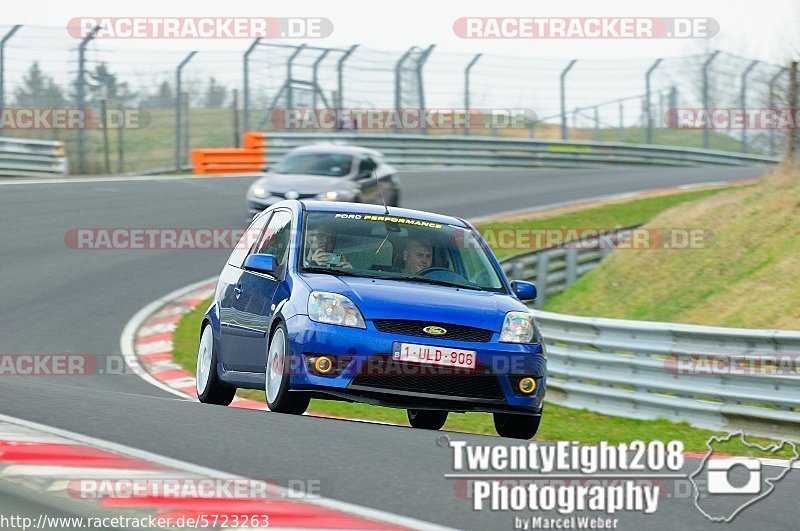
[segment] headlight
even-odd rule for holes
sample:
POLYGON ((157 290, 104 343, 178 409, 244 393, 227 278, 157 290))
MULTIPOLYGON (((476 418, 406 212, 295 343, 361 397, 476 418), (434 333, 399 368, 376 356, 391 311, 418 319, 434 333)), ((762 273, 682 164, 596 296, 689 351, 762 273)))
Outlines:
POLYGON ((316 291, 311 293, 308 303, 308 314, 310 319, 317 322, 351 327, 366 328, 363 318, 360 311, 350 299, 342 295, 334 293, 316 291))
POLYGON ((267 196, 267 191, 265 187, 259 185, 252 188, 252 192, 254 196, 259 198, 263 198, 267 196))
POLYGON ((326 192, 322 193, 316 196, 317 199, 332 201, 349 201, 353 199, 355 195, 354 191, 348 190, 333 190, 326 192))
POLYGON ((500 338, 500 342, 519 343, 539 343, 540 337, 534 322, 533 317, 530 313, 518 311, 513 311, 506 314, 503 325, 500 338))

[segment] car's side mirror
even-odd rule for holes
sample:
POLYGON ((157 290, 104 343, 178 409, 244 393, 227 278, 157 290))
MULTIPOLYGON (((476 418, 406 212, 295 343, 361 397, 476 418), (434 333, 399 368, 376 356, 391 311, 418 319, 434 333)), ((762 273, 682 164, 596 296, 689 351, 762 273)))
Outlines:
POLYGON ((529 282, 518 280, 511 281, 511 286, 514 292, 519 299, 523 301, 536 299, 537 295, 537 291, 535 285, 529 282))
POLYGON ((364 179, 372 177, 373 173, 372 171, 368 170, 363 170, 358 173, 356 177, 358 179, 364 179))
POLYGON ((274 274, 277 268, 277 260, 275 256, 270 254, 252 254, 245 259, 244 268, 245 270, 269 274, 274 274))

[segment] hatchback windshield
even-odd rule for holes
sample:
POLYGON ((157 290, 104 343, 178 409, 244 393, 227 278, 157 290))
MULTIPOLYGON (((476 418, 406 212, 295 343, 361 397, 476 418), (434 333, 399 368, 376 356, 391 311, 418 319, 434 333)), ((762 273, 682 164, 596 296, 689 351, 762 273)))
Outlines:
POLYGON ((279 174, 304 174, 337 177, 341 177, 349 174, 351 170, 353 156, 349 155, 336 153, 296 153, 288 155, 277 167, 275 172, 279 174))
POLYGON ((371 214, 324 212, 308 212, 304 229, 301 260, 305 271, 339 275, 378 278, 458 286, 463 288, 505 292, 504 287, 489 257, 471 231, 460 227, 417 219, 371 214))

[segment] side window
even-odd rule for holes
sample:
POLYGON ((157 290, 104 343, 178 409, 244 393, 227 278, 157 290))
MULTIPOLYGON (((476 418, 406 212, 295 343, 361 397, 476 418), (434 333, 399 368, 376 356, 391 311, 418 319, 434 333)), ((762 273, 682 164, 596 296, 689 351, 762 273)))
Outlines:
POLYGON ((238 268, 242 267, 246 256, 248 256, 259 240, 262 230, 270 218, 272 213, 263 215, 248 227, 234 249, 228 260, 228 264, 238 268))
POLYGON ((375 170, 377 166, 373 159, 369 157, 364 157, 361 162, 359 168, 359 173, 366 171, 371 172, 375 170))
POLYGON ((276 271, 276 276, 283 277, 288 259, 288 251, 290 239, 292 214, 288 211, 282 210, 278 210, 273 215, 266 227, 254 252, 260 254, 271 254, 276 257, 278 264, 276 271))

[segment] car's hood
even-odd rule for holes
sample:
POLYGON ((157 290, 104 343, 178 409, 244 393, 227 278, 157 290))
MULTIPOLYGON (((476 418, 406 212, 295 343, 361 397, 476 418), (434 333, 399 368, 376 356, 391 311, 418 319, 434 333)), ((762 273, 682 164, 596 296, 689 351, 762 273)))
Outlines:
POLYGON ((335 177, 300 174, 277 174, 271 173, 257 181, 258 184, 265 187, 270 193, 277 194, 282 194, 294 190, 301 194, 308 193, 318 193, 326 191, 338 184, 344 184, 346 180, 342 177, 335 177))
POLYGON ((336 292, 346 296, 356 304, 366 319, 406 319, 469 325, 499 331, 502 327, 505 313, 509 311, 523 311, 527 308, 518 300, 510 295, 491 292, 465 289, 459 289, 423 283, 400 281, 379 280, 322 274, 309 275, 302 276, 313 290, 336 292))

